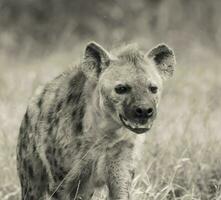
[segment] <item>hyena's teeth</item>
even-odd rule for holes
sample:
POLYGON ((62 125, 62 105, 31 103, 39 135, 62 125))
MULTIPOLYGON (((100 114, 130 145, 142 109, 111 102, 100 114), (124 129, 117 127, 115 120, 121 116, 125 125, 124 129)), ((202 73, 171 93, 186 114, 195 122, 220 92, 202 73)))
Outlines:
POLYGON ((130 125, 133 129, 137 127, 131 124, 132 125, 130 125))
POLYGON ((132 128, 133 129, 146 128, 150 129, 151 128, 151 124, 147 125, 149 126, 144 125, 140 125, 139 123, 129 121, 124 117, 122 117, 122 119, 125 125, 126 125, 132 128))
POLYGON ((128 119, 124 118, 125 121, 128 121, 126 120, 128 119))
POLYGON ((129 126, 130 124, 128 121, 124 120, 124 123, 129 126))

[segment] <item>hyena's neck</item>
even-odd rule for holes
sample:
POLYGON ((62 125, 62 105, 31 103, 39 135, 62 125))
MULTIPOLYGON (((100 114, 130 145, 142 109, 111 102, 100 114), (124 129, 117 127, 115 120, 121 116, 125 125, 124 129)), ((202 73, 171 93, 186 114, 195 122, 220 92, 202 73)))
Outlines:
POLYGON ((83 124, 84 122, 84 130, 85 134, 95 135, 99 134, 106 135, 116 132, 119 127, 113 120, 113 119, 102 110, 100 104, 100 97, 99 92, 97 86, 94 86, 96 87, 90 90, 91 95, 87 96, 86 102, 87 100, 85 114, 83 124))

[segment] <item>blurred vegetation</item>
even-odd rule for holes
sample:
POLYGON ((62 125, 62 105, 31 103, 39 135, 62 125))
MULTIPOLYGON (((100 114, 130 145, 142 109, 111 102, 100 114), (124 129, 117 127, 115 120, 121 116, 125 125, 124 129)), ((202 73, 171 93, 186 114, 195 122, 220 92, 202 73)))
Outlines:
POLYGON ((145 148, 142 154, 144 162, 140 162, 137 175, 132 183, 132 200, 221 200, 221 161, 220 157, 221 137, 220 131, 221 95, 221 60, 220 56, 221 48, 221 0, 215 0, 86 0, 0 0, 0 170, 0 200, 19 200, 20 186, 17 178, 15 149, 19 127, 30 97, 40 84, 49 81, 67 68, 72 62, 78 60, 86 42, 93 39, 108 48, 128 42, 137 42, 143 48, 147 50, 158 43, 163 42, 167 43, 174 48, 177 59, 177 69, 174 77, 166 83, 158 117, 151 132, 147 136, 145 148))
POLYGON ((220 10, 221 6, 221 1, 217 0, 118 0, 54 0, 0 0, 0 48, 6 50, 17 53, 21 53, 21 49, 28 49, 29 52, 40 52, 43 54, 49 52, 55 48, 65 47, 67 49, 73 48, 81 41, 95 40, 107 45, 112 45, 124 41, 137 41, 144 45, 160 42, 158 41, 168 42, 179 49, 183 45, 183 50, 187 52, 196 45, 204 46, 211 49, 215 52, 221 49, 221 14, 220 10))

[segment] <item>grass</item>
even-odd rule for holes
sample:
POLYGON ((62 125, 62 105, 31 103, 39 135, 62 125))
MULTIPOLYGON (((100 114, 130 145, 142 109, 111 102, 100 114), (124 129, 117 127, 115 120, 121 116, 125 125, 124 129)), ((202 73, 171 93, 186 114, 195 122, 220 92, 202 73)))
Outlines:
MULTIPOLYGON (((138 166, 138 172, 133 182, 131 194, 133 200, 173 200, 217 200, 221 199, 221 161, 220 157, 221 141, 220 127, 221 95, 221 80, 220 76, 221 72, 220 63, 218 59, 211 56, 206 62, 203 56, 191 62, 191 58, 187 57, 188 62, 183 61, 177 65, 177 71, 174 78, 167 82, 161 102, 159 115, 154 127, 147 137, 145 148, 142 153, 143 161, 138 166)), ((0 199, 5 200, 14 200, 19 199, 19 194, 20 190, 16 170, 16 163, 15 150, 17 137, 20 123, 31 95, 38 85, 51 79, 69 66, 73 59, 73 56, 78 57, 80 51, 74 50, 71 52, 59 52, 44 59, 32 61, 17 60, 9 57, 9 55, 1 54, 0 61, 0 167, 0 199)))

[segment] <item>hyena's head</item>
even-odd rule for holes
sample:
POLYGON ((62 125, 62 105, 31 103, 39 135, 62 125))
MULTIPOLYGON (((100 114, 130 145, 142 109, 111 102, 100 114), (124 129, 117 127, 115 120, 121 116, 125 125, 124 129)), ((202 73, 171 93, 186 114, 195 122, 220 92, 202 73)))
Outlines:
POLYGON ((90 69, 90 73, 95 75, 97 78, 98 103, 100 108, 105 115, 110 117, 111 120, 119 126, 123 126, 136 133, 144 133, 150 129, 157 114, 157 108, 162 91, 163 81, 165 80, 173 74, 175 62, 175 57, 173 52, 166 44, 160 44, 145 54, 133 45, 126 46, 116 53, 112 54, 107 51, 95 42, 92 42, 87 45, 85 52, 85 61, 87 62, 90 69))

